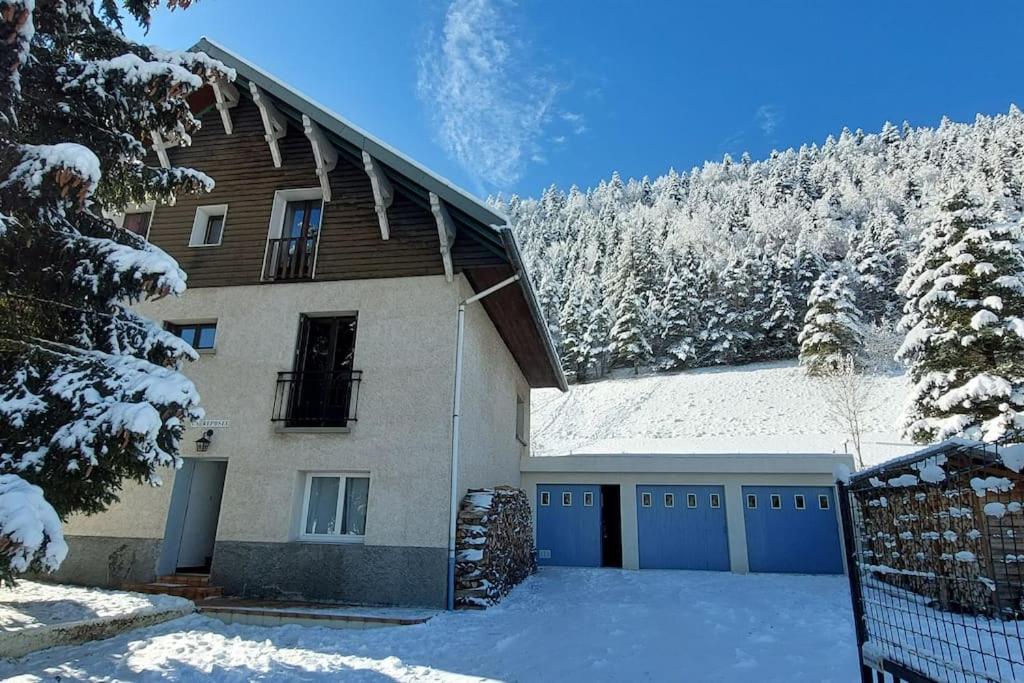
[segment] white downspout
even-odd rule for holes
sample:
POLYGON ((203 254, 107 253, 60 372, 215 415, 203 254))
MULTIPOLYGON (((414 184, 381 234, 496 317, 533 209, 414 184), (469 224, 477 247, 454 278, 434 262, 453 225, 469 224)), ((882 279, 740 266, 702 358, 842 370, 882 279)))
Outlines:
POLYGON ((452 427, 450 498, 449 532, 448 549, 447 610, 454 610, 455 586, 456 544, 457 517, 459 501, 458 488, 459 454, 462 381, 463 352, 466 306, 478 301, 520 279, 520 275, 516 274, 462 301, 458 306, 452 427))

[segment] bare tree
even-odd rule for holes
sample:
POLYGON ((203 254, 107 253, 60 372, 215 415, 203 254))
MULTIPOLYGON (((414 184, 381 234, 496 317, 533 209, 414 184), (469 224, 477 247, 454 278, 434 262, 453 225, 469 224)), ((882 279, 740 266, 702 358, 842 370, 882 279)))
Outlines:
POLYGON ((869 376, 858 371, 853 357, 848 355, 842 358, 830 371, 819 379, 826 408, 826 415, 830 422, 848 434, 852 443, 857 469, 863 469, 864 465, 862 454, 862 438, 867 415, 874 406, 871 383, 869 376))

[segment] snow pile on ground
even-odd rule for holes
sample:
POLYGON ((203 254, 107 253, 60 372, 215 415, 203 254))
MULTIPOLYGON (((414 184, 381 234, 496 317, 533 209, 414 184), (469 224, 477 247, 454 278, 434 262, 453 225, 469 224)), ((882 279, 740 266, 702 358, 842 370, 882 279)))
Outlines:
POLYGON ((202 616, 191 616, 81 647, 59 648, 0 665, 0 677, 21 674, 19 681, 82 680, 255 680, 538 681, 604 681, 685 680, 745 683, 749 681, 852 681, 858 678, 856 646, 846 578, 831 576, 740 575, 714 572, 649 571, 544 568, 517 588, 499 605, 486 611, 445 612, 423 625, 363 630, 228 625, 202 616))
MULTIPOLYGON (((614 379, 575 385, 565 395, 552 388, 533 392, 531 421, 532 455, 635 453, 846 453, 849 436, 829 418, 820 381, 810 377, 793 361, 698 369, 676 374, 651 374, 634 377, 629 370, 614 379)), ((866 378, 871 393, 865 413, 863 450, 866 463, 878 462, 914 450, 916 446, 899 443, 899 420, 908 385, 904 375, 877 375, 866 378)))
POLYGON ((20 579, 15 588, 0 587, 0 630, 7 632, 28 628, 39 628, 63 623, 140 614, 169 609, 180 609, 190 606, 189 601, 182 598, 163 595, 149 595, 35 582, 20 579))

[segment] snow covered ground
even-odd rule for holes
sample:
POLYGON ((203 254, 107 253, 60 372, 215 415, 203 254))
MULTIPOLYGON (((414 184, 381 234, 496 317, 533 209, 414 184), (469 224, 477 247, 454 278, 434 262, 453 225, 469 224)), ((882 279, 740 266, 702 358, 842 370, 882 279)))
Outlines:
POLYGON ((488 680, 501 681, 715 681, 719 682, 776 681, 850 682, 857 679, 856 649, 846 578, 826 576, 738 575, 727 573, 543 568, 497 607, 481 612, 444 613, 422 625, 357 631, 286 626, 273 628, 233 625, 194 615, 80 647, 58 648, 0 665, 0 677, 21 681, 80 680, 97 681, 211 680, 226 681, 270 680, 449 681, 488 680))
POLYGON ((11 632, 28 628, 41 628, 59 624, 103 618, 123 616, 190 607, 190 602, 182 598, 162 595, 150 595, 43 583, 21 580, 14 589, 0 586, 0 631, 11 632))
MULTIPOLYGON (((651 374, 635 377, 628 371, 612 379, 572 386, 565 395, 553 389, 533 392, 531 423, 533 454, 544 456, 621 453, 821 453, 844 452, 849 436, 829 419, 819 381, 808 377, 794 360, 692 370, 677 374, 651 374)), ((898 425, 908 383, 904 375, 877 375, 869 378, 870 398, 865 417, 864 457, 867 465, 910 452, 918 447, 900 443, 898 425)))

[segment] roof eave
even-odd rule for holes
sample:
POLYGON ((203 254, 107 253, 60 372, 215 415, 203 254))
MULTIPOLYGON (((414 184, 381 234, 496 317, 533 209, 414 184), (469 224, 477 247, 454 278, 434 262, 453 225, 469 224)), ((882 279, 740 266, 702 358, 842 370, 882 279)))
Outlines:
POLYGON ((530 310, 534 325, 540 335, 550 367, 554 375, 557 388, 564 392, 568 391, 568 384, 553 340, 547 327, 544 316, 524 265, 515 237, 510 228, 506 226, 499 227, 494 226, 501 236, 506 252, 515 272, 520 275, 518 283, 530 310))

